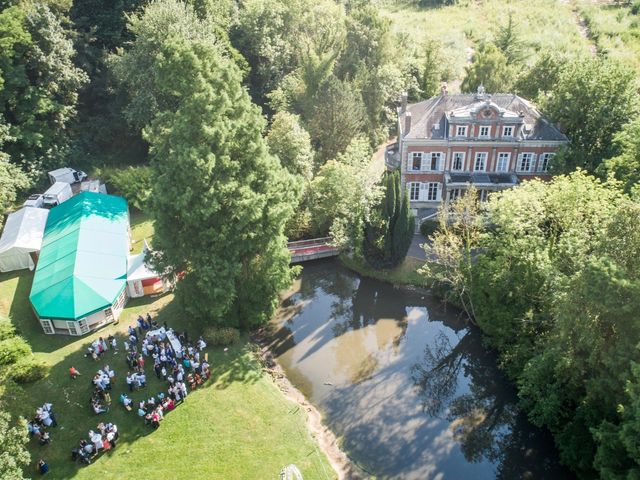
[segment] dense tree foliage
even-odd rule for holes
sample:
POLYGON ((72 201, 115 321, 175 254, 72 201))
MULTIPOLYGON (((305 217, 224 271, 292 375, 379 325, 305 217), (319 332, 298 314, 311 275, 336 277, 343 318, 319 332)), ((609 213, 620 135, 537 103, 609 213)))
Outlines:
POLYGON ((546 94, 541 106, 544 114, 553 121, 558 123, 570 139, 569 149, 564 156, 565 170, 571 171, 578 167, 593 173, 604 159, 612 157, 616 154, 613 137, 629 119, 637 115, 639 106, 636 80, 633 71, 609 59, 597 57, 574 60, 563 66, 552 89, 546 94))
POLYGON ((514 17, 514 13, 511 9, 508 14, 507 22, 503 25, 499 26, 495 34, 494 42, 495 44, 505 56, 509 65, 518 64, 525 58, 524 47, 524 43, 521 39, 519 34, 518 25, 514 17))
POLYGON ((194 34, 175 14, 197 20, 191 8, 172 1, 151 4, 142 15, 132 20, 132 29, 140 33, 131 49, 121 60, 120 70, 152 49, 154 55, 146 57, 145 70, 122 76, 124 82, 130 82, 131 101, 126 111, 134 124, 144 127, 145 136, 149 143, 153 169, 151 207, 155 220, 154 247, 158 250, 154 260, 160 270, 169 275, 185 274, 177 287, 177 295, 185 310, 195 317, 219 324, 248 326, 258 324, 267 319, 275 306, 278 291, 290 282, 289 258, 283 233, 284 224, 291 214, 297 195, 296 182, 269 152, 262 136, 263 120, 241 85, 240 71, 211 34, 194 34), (169 24, 168 32, 161 29, 169 24))
POLYGON ((640 117, 636 117, 622 128, 613 138, 614 143, 613 148, 619 153, 614 157, 606 160, 598 167, 598 172, 604 175, 612 174, 623 183, 624 190, 629 193, 633 192, 640 193, 638 190, 640 183, 640 117))
POLYGON ((16 200, 18 192, 27 188, 30 183, 28 178, 19 167, 8 162, 8 159, 0 153, 0 213, 5 212, 16 200))
POLYGON ((415 228, 415 220, 410 211, 408 197, 406 192, 401 192, 399 172, 386 174, 382 181, 384 185, 384 196, 381 200, 380 204, 371 209, 370 215, 365 227, 363 254, 368 263, 375 268, 391 268, 399 264, 405 257, 412 240, 415 228))
POLYGON ((46 168, 60 166, 68 152, 69 139, 66 129, 76 113, 77 92, 86 80, 86 75, 73 64, 74 50, 69 31, 63 26, 60 18, 44 3, 25 3, 7 8, 0 13, 0 126, 7 126, 3 149, 9 156, 9 161, 21 167, 25 173, 35 178, 46 168))
POLYGON ((474 56, 472 63, 465 69, 466 73, 461 86, 462 92, 475 92, 479 85, 483 84, 487 92, 492 93, 499 93, 510 92, 512 85, 514 76, 507 57, 494 43, 486 43, 479 47, 474 56))
POLYGON ((433 279, 440 285, 446 287, 445 294, 445 299, 450 300, 464 310, 471 321, 475 322, 475 313, 473 293, 473 285, 474 275, 472 254, 479 241, 483 226, 480 216, 480 208, 477 191, 472 185, 463 196, 441 208, 438 214, 438 227, 431 236, 431 242, 424 245, 427 255, 438 260, 437 264, 426 263, 421 270, 423 274, 433 279))
POLYGON ((97 157, 104 161, 107 153, 119 155, 128 150, 132 150, 137 153, 143 147, 139 134, 131 131, 123 120, 121 96, 116 87, 112 72, 108 65, 108 57, 132 39, 131 33, 126 27, 126 16, 140 10, 148 1, 144 0, 119 0, 107 2, 100 0, 73 1, 69 14, 76 33, 74 41, 77 52, 76 64, 89 74, 89 82, 79 93, 78 122, 73 129, 75 146, 74 155, 79 162, 84 156, 97 157))
POLYGON ((293 114, 284 111, 278 113, 274 116, 266 137, 267 142, 271 153, 275 155, 280 159, 280 163, 292 174, 300 177, 308 182, 313 176, 314 166, 313 152, 309 135, 300 123, 299 117, 293 114))
POLYGON ((369 164, 371 151, 365 138, 355 138, 345 152, 322 166, 312 182, 310 208, 314 232, 330 232, 336 245, 350 249, 358 255, 362 253, 362 238, 365 222, 369 216, 372 207, 378 200, 381 194, 375 174, 370 171, 369 164))
POLYGON ((173 108, 177 92, 171 92, 159 83, 159 78, 156 72, 161 63, 163 53, 162 49, 167 38, 180 38, 189 41, 200 41, 216 45, 220 43, 215 33, 215 26, 210 19, 201 20, 191 6, 177 0, 152 2, 144 11, 144 15, 135 15, 130 18, 129 29, 135 37, 133 44, 122 55, 113 58, 113 70, 128 98, 124 110, 125 117, 131 126, 139 131, 150 124, 158 113, 173 108))
MULTIPOLYGON (((568 176, 557 177, 550 183, 530 181, 515 189, 493 194, 484 211, 472 211, 473 224, 479 227, 471 237, 468 229, 449 229, 448 242, 440 241, 437 233, 430 251, 442 259, 432 270, 437 280, 451 283, 452 293, 465 288, 474 310, 467 309, 484 332, 490 345, 498 349, 503 367, 518 384, 521 404, 535 424, 549 428, 553 434, 563 462, 581 476, 591 476, 596 471, 605 478, 625 478, 637 471, 640 459, 631 439, 637 431, 635 374, 640 357, 640 324, 637 320, 638 301, 640 290, 639 237, 640 206, 621 193, 617 184, 601 183, 581 171, 568 176), (439 248, 439 244, 454 245, 452 249, 439 248), (461 257, 461 261, 451 262, 452 255, 461 257)), ((449 225, 454 225, 459 215, 451 215, 449 225)))
POLYGON ((26 447, 28 440, 27 430, 25 421, 21 420, 14 422, 8 413, 0 411, 0 477, 4 480, 20 480, 25 478, 23 468, 27 466, 30 460, 30 455, 26 447))
POLYGON ((518 77, 514 86, 514 92, 523 97, 536 102, 540 94, 545 94, 550 91, 557 85, 561 70, 570 59, 566 55, 550 51, 545 51, 540 55, 536 61, 531 67, 523 69, 521 73, 518 77))

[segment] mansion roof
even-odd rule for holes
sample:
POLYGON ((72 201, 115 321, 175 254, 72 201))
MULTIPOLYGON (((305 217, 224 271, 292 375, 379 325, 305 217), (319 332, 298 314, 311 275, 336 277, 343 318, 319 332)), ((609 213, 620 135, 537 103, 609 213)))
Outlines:
POLYGON ((555 141, 567 142, 567 138, 562 132, 548 121, 544 119, 531 103, 515 94, 444 94, 417 103, 408 105, 405 110, 411 114, 411 125, 408 133, 403 131, 406 127, 405 119, 405 112, 401 107, 399 111, 401 135, 403 139, 418 139, 435 140, 448 138, 449 125, 478 123, 483 124, 498 122, 502 125, 523 125, 523 128, 517 129, 518 135, 514 140, 555 141))

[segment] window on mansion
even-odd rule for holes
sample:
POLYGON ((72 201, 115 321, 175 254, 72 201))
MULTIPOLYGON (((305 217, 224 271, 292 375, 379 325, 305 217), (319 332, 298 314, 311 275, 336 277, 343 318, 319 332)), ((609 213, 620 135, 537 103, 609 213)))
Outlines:
POLYGON ((422 153, 420 152, 415 152, 412 154, 411 163, 411 170, 414 171, 420 171, 422 166, 422 153))
POLYGON ((534 154, 527 152, 519 154, 517 168, 517 172, 529 172, 533 171, 534 159, 534 154))
POLYGON ((464 167, 465 152, 454 152, 453 156, 452 161, 451 169, 455 171, 462 171, 464 167))
POLYGON ((496 166, 496 171, 499 172, 506 172, 509 170, 510 154, 511 153, 505 152, 500 152, 498 154, 496 166))
POLYGON ((420 182, 412 182, 408 184, 409 186, 409 195, 410 201, 435 201, 439 200, 439 195, 441 187, 441 184, 437 182, 422 183, 420 182))
POLYGON ((541 172, 548 172, 549 166, 551 160, 555 155, 555 153, 543 153, 540 157, 538 165, 538 171, 541 172))
POLYGON ((486 171, 487 153, 485 152, 477 152, 475 158, 474 167, 474 171, 486 171))

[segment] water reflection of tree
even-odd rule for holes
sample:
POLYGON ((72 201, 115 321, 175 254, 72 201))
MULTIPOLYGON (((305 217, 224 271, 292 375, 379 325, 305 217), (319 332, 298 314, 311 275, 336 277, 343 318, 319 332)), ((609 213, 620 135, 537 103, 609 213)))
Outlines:
POLYGON ((439 334, 432 344, 426 346, 423 359, 412 367, 412 379, 419 392, 424 412, 428 415, 435 417, 444 413, 452 428, 454 436, 468 462, 479 462, 485 459, 496 464, 496 478, 572 478, 570 474, 558 466, 554 449, 548 434, 533 427, 517 409, 515 392, 497 368, 494 357, 482 347, 480 334, 468 331, 455 346, 444 333, 439 334), (461 373, 469 380, 469 391, 456 396, 461 373))
POLYGON ((451 400, 457 389, 459 376, 465 357, 465 339, 470 338, 466 334, 454 347, 447 336, 441 331, 436 336, 432 345, 427 345, 422 362, 414 364, 411 371, 414 384, 419 388, 423 410, 431 417, 437 417, 451 400))

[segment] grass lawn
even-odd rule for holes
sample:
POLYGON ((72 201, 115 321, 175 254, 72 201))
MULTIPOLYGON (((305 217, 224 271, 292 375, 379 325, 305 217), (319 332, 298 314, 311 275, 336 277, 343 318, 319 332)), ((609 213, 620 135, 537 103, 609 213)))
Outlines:
POLYGON ((388 0, 382 7, 384 13, 392 22, 392 27, 395 32, 407 36, 411 44, 418 46, 428 38, 438 40, 443 44, 444 56, 450 64, 452 76, 451 81, 462 78, 467 61, 474 48, 482 41, 492 39, 497 26, 506 23, 509 11, 513 11, 518 25, 518 29, 527 48, 528 62, 532 63, 540 50, 546 49, 588 52, 588 42, 579 33, 570 3, 556 0, 512 0, 508 2, 501 0, 462 0, 455 5, 429 8, 422 8, 413 3, 400 0, 393 1, 388 0))
POLYGON ((579 12, 587 23, 591 36, 594 40, 600 52, 605 52, 609 56, 629 65, 640 72, 640 15, 632 15, 630 5, 625 5, 601 2, 594 2, 590 0, 576 0, 579 6, 579 12))
MULTIPOLYGON (((213 377, 208 383, 188 396, 186 402, 167 415, 158 430, 153 431, 133 412, 128 412, 118 404, 119 393, 127 389, 124 380, 127 369, 123 353, 107 352, 103 360, 95 362, 83 355, 92 340, 100 336, 117 335, 122 346, 123 334, 139 313, 152 312, 158 319, 179 330, 187 330, 191 336, 200 334, 199 327, 185 318, 171 294, 150 298, 134 299, 129 302, 119 323, 83 337, 49 336, 43 333, 29 305, 28 297, 33 273, 27 272, 0 275, 0 315, 8 316, 31 345, 36 356, 50 366, 48 377, 25 386, 23 394, 10 400, 5 407, 12 413, 32 417, 37 407, 46 401, 52 403, 60 426, 51 430, 52 444, 41 448, 34 439, 30 445, 33 462, 42 457, 49 462, 51 470, 47 478, 144 479, 160 475, 164 478, 223 479, 275 479, 283 465, 294 463, 302 470, 305 479, 335 478, 333 471, 306 428, 306 413, 286 399, 257 363, 246 339, 226 352, 219 348, 208 348, 213 377), (100 456, 88 467, 70 461, 70 449, 101 421, 110 421, 119 425, 120 437, 117 448, 100 456), (95 415, 90 409, 91 378, 96 370, 108 363, 118 377, 111 395, 112 403, 110 413, 95 415), (83 375, 76 380, 69 379, 68 369, 73 364, 83 375)), ((148 385, 144 390, 130 395, 135 402, 166 390, 166 385, 155 378, 152 368, 147 365, 148 385)), ((137 240, 152 233, 152 225, 143 217, 137 217, 133 230, 137 240)), ((35 476, 34 464, 25 475, 35 476)))
POLYGON ((132 253, 136 254, 141 252, 143 247, 143 240, 147 239, 147 242, 151 247, 154 233, 153 220, 145 213, 130 207, 130 218, 132 242, 132 253))
POLYGON ((417 272, 424 265, 424 261, 416 258, 407 256, 400 265, 392 269, 387 269, 377 270, 368 265, 342 255, 340 259, 346 267, 358 273, 363 276, 373 278, 390 283, 405 285, 428 286, 428 279, 417 272))

